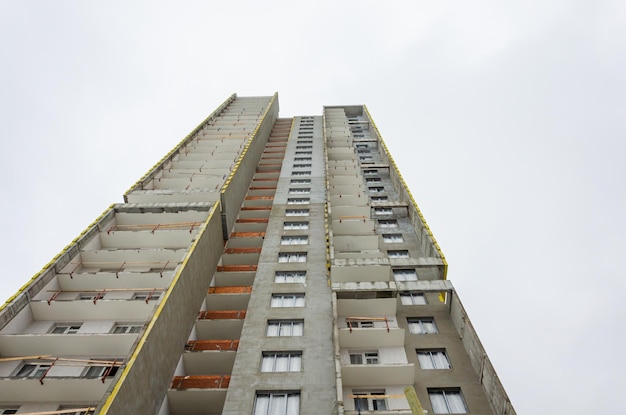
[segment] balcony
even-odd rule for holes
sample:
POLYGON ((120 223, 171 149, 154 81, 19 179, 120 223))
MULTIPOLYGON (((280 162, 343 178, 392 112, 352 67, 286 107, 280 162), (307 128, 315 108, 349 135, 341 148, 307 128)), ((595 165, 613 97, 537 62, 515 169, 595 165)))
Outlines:
POLYGON ((415 365, 407 363, 394 363, 386 364, 383 363, 379 364, 347 365, 341 367, 343 386, 362 386, 385 385, 410 385, 414 384, 415 370, 415 365))
POLYGON ((30 305, 34 320, 61 321, 74 321, 79 315, 81 320, 150 320, 157 302, 152 300, 148 302, 141 300, 111 300, 101 299, 96 302, 89 300, 51 301, 31 301, 30 305))
POLYGON ((387 265, 372 265, 350 266, 333 266, 331 268, 331 281, 334 283, 359 282, 390 282, 391 268, 387 265))
POLYGON ((208 308, 211 310, 222 310, 230 308, 241 309, 247 309, 250 294, 252 290, 252 286, 221 286, 219 287, 212 287, 209 289, 206 303, 208 308))
POLYGON ((0 335, 0 348, 3 357, 29 355, 33 356, 44 355, 82 355, 87 351, 93 355, 99 356, 114 355, 127 355, 139 334, 106 334, 12 334, 0 335))
POLYGON ((196 325, 197 335, 200 340, 207 340, 237 339, 240 337, 244 319, 246 314, 246 310, 215 310, 211 311, 204 311, 200 312, 196 325))
POLYGON ((171 388, 179 390, 184 389, 224 389, 228 388, 230 380, 230 375, 187 375, 185 376, 175 376, 172 382, 171 388))

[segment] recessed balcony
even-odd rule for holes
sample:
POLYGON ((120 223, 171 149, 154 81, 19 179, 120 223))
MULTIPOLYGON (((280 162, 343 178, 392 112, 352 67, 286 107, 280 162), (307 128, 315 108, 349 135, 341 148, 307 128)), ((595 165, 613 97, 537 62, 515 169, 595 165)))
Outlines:
POLYGON ((414 384, 415 372, 415 365, 407 363, 395 363, 387 364, 382 363, 378 364, 346 365, 341 367, 342 379, 343 386, 362 386, 385 385, 410 385, 414 384))

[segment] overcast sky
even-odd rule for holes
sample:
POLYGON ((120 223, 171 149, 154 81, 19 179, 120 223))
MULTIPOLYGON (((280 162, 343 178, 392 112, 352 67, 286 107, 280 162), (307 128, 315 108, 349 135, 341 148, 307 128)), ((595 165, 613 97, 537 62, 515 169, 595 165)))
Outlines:
POLYGON ((521 1, 298 2, 22 1, 0 1, 0 124, 4 158, 0 171, 4 178, 0 218, 0 259, 5 268, 0 278, 0 303, 9 297, 112 203, 122 202, 122 193, 233 92, 242 96, 279 94, 281 115, 321 115, 323 105, 362 104, 367 105, 449 262, 449 274, 519 415, 618 413, 626 408, 624 343, 625 335, 626 165, 626 3, 622 1, 529 0, 521 1))

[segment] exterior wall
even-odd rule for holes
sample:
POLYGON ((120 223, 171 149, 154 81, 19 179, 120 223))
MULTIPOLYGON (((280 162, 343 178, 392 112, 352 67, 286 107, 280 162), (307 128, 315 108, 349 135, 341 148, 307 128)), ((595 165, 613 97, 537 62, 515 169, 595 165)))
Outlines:
POLYGON ((197 312, 204 299, 210 283, 210 277, 215 270, 223 245, 221 230, 221 222, 218 212, 218 206, 214 206, 202 230, 198 235, 178 272, 173 283, 165 295, 155 318, 149 325, 126 369, 100 413, 119 414, 157 413, 168 387, 189 333, 194 323, 197 312))

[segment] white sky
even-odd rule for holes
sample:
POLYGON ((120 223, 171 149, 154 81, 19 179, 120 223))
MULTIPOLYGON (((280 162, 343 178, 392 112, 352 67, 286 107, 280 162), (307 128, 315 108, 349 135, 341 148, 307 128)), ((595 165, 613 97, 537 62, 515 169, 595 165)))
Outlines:
POLYGON ((279 94, 282 116, 320 114, 324 105, 367 104, 449 262, 449 274, 519 415, 617 413, 626 406, 623 389, 626 360, 620 343, 624 340, 626 266, 620 256, 626 247, 626 166, 626 2, 618 1, 527 0, 523 1, 296 2, 116 1, 0 1, 0 126, 5 161, 0 168, 4 188, 0 210, 0 259, 5 267, 0 279, 0 303, 5 300, 70 242, 169 150, 234 91, 241 96, 279 94))

